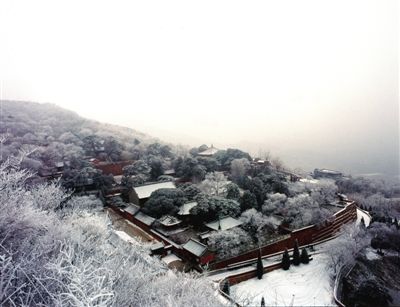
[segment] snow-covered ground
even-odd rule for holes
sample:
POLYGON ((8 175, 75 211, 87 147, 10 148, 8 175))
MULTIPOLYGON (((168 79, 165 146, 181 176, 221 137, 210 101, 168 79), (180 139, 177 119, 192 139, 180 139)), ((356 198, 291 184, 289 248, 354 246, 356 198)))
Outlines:
POLYGON ((293 264, 287 272, 281 269, 264 274, 263 279, 259 281, 256 277, 231 287, 231 291, 232 295, 239 304, 248 305, 259 305, 263 296, 267 306, 291 306, 293 299, 293 306, 335 306, 333 298, 333 286, 330 278, 329 259, 326 254, 313 255, 313 260, 307 265, 302 264, 296 268, 293 264))
POLYGON ((357 218, 356 225, 359 225, 360 221, 361 223, 361 218, 364 218, 365 225, 368 227, 370 223, 371 219, 370 215, 365 212, 365 211, 358 209, 357 210, 357 218))
POLYGON ((141 242, 138 241, 126 233, 126 232, 118 230, 114 230, 114 233, 119 236, 118 237, 127 242, 133 245, 141 245, 141 242))

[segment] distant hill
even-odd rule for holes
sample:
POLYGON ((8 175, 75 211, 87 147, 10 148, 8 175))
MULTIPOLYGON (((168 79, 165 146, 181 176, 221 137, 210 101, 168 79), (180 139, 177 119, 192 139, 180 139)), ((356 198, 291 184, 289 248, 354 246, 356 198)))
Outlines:
MULTIPOLYGON (((20 150, 27 151, 36 150, 24 162, 24 167, 37 171, 45 166, 52 166, 59 161, 68 161, 81 160, 85 157, 90 156, 106 161, 131 160, 136 160, 148 155, 149 144, 157 143, 155 147, 167 144, 136 130, 86 119, 73 112, 49 103, 42 104, 38 103, 21 101, 0 101, 1 105, 0 122, 0 135, 3 139, 0 151, 0 161, 12 155, 17 155, 20 150)), ((150 148, 154 155, 154 146, 150 148)))
POLYGON ((60 107, 54 104, 46 103, 40 103, 21 101, 16 101, 0 100, 2 111, 0 115, 0 133, 10 133, 14 135, 22 136, 27 133, 32 132, 52 132, 47 136, 52 136, 56 138, 67 131, 78 134, 84 129, 90 129, 93 134, 97 134, 105 136, 112 134, 119 139, 127 141, 137 139, 146 143, 155 141, 156 139, 133 129, 110 124, 106 124, 83 118, 74 112, 60 107), (47 129, 51 126, 51 131, 47 129))

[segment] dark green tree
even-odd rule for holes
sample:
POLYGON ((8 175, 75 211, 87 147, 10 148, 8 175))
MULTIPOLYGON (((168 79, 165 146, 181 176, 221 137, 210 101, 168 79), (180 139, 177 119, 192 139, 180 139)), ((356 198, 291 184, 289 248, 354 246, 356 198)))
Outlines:
POLYGON ((194 182, 199 182, 203 180, 207 172, 205 167, 201 165, 196 165, 192 170, 192 175, 191 180, 194 182))
POLYGON ((214 220, 217 218, 222 218, 226 216, 230 216, 235 217, 240 214, 240 204, 234 200, 226 199, 222 197, 214 196, 210 196, 200 193, 193 199, 199 204, 190 211, 194 219, 193 223, 200 224, 206 221, 214 220))
POLYGON ((207 172, 213 172, 219 170, 220 166, 217 160, 213 158, 206 158, 198 157, 197 159, 200 164, 205 167, 207 172))
POLYGON ((228 279, 224 282, 224 283, 222 291, 229 296, 230 294, 230 285, 228 279))
POLYGON ((122 151, 124 148, 124 146, 115 139, 112 137, 107 137, 104 143, 104 151, 107 156, 107 160, 112 161, 117 161, 121 159, 121 155, 122 151))
POLYGON ((185 183, 184 185, 180 186, 180 188, 184 193, 188 200, 193 200, 201 191, 197 186, 190 183, 185 183))
POLYGON ((226 186, 227 195, 226 196, 227 199, 232 199, 238 201, 240 200, 240 191, 238 185, 234 184, 236 183, 231 183, 226 186))
POLYGON ((149 161, 149 165, 151 169, 150 171, 150 175, 152 180, 156 180, 159 176, 163 175, 164 171, 163 165, 161 159, 157 157, 151 157, 153 158, 149 161))
POLYGON ((251 191, 256 198, 258 207, 262 206, 262 205, 264 202, 266 196, 266 192, 264 189, 264 184, 262 180, 256 177, 252 181, 251 188, 250 192, 251 191))
POLYGON ((258 206, 257 200, 255 195, 249 191, 245 191, 243 194, 243 195, 240 202, 241 206, 241 210, 244 211, 253 208, 257 208, 258 206))
POLYGON ((300 264, 300 253, 299 248, 298 241, 296 238, 295 243, 295 245, 293 251, 293 264, 297 266, 300 264))
POLYGON ((305 247, 304 249, 303 247, 300 258, 301 262, 301 263, 306 264, 310 263, 309 262, 309 256, 305 247))
POLYGON ((284 270, 288 270, 290 267, 290 257, 287 249, 286 248, 284 254, 283 252, 282 261, 282 267, 284 270))
POLYGON ((234 159, 238 159, 245 158, 250 161, 252 160, 250 155, 249 154, 238 149, 230 149, 230 148, 226 150, 221 150, 217 152, 214 156, 214 158, 218 161, 221 166, 222 170, 229 171, 231 163, 234 159))
POLYGON ((258 279, 262 279, 264 272, 262 260, 261 255, 261 250, 258 251, 257 268, 257 275, 258 279))
POLYGON ((153 217, 158 218, 164 215, 176 215, 180 208, 187 200, 184 193, 179 189, 159 189, 152 193, 148 201, 144 205, 142 209, 143 212, 153 217))
POLYGON ((264 297, 262 297, 261 302, 261 307, 265 307, 265 301, 264 297))
POLYGON ((360 224, 363 229, 365 229, 366 228, 366 224, 364 218, 365 217, 361 217, 361 219, 360 224))

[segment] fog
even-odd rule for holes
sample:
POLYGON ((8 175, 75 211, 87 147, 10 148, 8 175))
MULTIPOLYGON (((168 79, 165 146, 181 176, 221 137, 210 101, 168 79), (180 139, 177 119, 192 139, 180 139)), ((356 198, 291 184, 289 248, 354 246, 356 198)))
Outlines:
POLYGON ((92 119, 131 127, 170 142, 192 145, 213 144, 221 148, 235 145, 256 155, 268 152, 283 159, 288 166, 310 170, 316 167, 334 168, 353 174, 378 173, 388 175, 399 175, 399 81, 398 77, 399 29, 399 6, 397 1, 253 1, 204 1, 192 3, 187 1, 73 1, 4 1, 0 2, 0 58, 1 98, 54 103, 92 119))

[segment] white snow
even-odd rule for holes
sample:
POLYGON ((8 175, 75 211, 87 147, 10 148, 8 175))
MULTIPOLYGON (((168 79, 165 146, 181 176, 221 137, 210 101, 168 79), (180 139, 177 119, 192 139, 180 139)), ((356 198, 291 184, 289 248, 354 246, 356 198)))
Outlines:
POLYGON ((315 179, 302 178, 298 181, 306 183, 312 183, 314 184, 319 182, 319 180, 315 179))
POLYGON ((331 284, 329 264, 329 257, 324 254, 313 255, 314 259, 307 265, 302 264, 297 267, 292 265, 288 271, 280 269, 264 274, 263 279, 259 280, 255 278, 248 280, 231 287, 231 293, 233 293, 235 299, 239 304, 248 303, 252 305, 259 305, 263 296, 267 306, 290 306, 293 299, 293 306, 335 306, 333 298, 333 284, 331 284))
POLYGON ((361 223, 361 218, 364 218, 365 225, 368 227, 370 223, 371 219, 370 215, 366 212, 363 210, 357 208, 357 218, 356 225, 359 225, 360 221, 361 223))
POLYGON ((188 251, 194 255, 199 257, 202 256, 207 249, 207 246, 193 239, 190 239, 189 241, 182 246, 182 248, 188 251))
POLYGON ((197 154, 200 156, 211 156, 215 154, 220 150, 214 147, 211 147, 197 154))
POLYGON ((132 204, 129 204, 125 209, 124 207, 124 211, 130 213, 128 214, 135 215, 140 209, 140 207, 136 205, 132 204))
POLYGON ((368 260, 374 260, 382 258, 377 254, 375 250, 371 248, 367 248, 366 251, 365 255, 368 260))
POLYGON ((196 202, 189 202, 191 203, 186 203, 182 206, 180 207, 180 211, 177 213, 180 215, 188 215, 190 214, 190 210, 194 207, 198 205, 198 203, 196 202))
MULTIPOLYGON (((340 238, 336 238, 314 246, 315 252, 312 256, 313 260, 307 265, 301 264, 299 267, 291 266, 289 271, 285 271, 280 269, 265 273, 262 280, 254 278, 243 282, 231 287, 231 292, 238 303, 244 305, 260 305, 263 295, 267 306, 290 306, 293 298, 293 306, 336 306, 333 297, 333 283, 330 277, 332 273, 329 265, 330 261, 326 252, 335 241, 340 238)), ((250 265, 238 269, 226 270, 213 274, 209 274, 208 278, 214 281, 220 280, 229 276, 254 270, 254 265, 250 265)), ((368 213, 361 210, 357 210, 357 225, 363 216, 367 226, 369 225, 371 218, 368 213)), ((263 259, 263 266, 270 265, 280 260, 282 256, 278 255, 263 259)), ((366 253, 367 258, 371 260, 378 256, 372 249, 366 253)))
POLYGON ((137 187, 134 188, 134 190, 138 196, 139 199, 149 198, 152 193, 153 192, 159 189, 172 189, 176 188, 175 184, 172 182, 159 182, 161 183, 149 184, 137 187))
POLYGON ((219 220, 218 220, 205 224, 205 226, 214 230, 227 230, 238 226, 242 224, 242 222, 241 221, 231 217, 227 217, 219 220))
POLYGON ((114 230, 115 234, 118 235, 119 238, 125 241, 134 245, 140 245, 140 243, 125 232, 124 231, 114 230))
POLYGON ((137 220, 138 220, 145 224, 145 225, 149 226, 153 224, 153 223, 156 219, 149 216, 145 214, 140 211, 134 216, 137 220))

